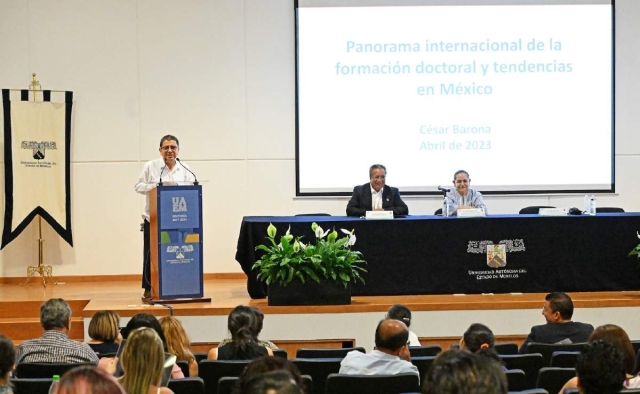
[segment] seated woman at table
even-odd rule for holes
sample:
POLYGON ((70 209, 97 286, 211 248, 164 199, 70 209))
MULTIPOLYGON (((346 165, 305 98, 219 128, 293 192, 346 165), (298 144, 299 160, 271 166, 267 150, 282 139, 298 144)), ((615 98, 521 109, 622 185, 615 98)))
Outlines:
POLYGON ((408 208, 400 196, 399 189, 390 186, 386 186, 386 167, 380 164, 374 164, 369 169, 370 182, 355 187, 351 198, 347 205, 346 210, 347 216, 364 216, 367 211, 392 211, 395 216, 408 215, 408 208))
POLYGON ((221 346, 211 349, 208 353, 208 359, 217 360, 251 360, 268 355, 273 356, 273 351, 269 348, 265 347, 258 344, 255 339, 257 336, 257 321, 256 316, 251 307, 239 305, 230 312, 228 319, 228 329, 231 334, 231 341, 221 346))
POLYGON ((471 188, 470 187, 471 180, 467 171, 463 170, 459 170, 454 175, 453 183, 455 188, 446 193, 445 200, 443 203, 443 213, 446 215, 448 205, 449 216, 453 215, 457 215, 458 210, 466 209, 479 208, 487 214, 487 208, 485 204, 481 193, 471 188))

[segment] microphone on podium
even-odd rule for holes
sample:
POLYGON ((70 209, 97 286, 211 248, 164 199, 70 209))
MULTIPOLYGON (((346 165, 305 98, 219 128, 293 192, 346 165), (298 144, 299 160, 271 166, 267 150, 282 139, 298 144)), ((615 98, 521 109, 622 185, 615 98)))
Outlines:
POLYGON ((447 193, 448 191, 449 193, 451 189, 449 188, 447 188, 440 186, 439 185, 437 189, 441 191, 447 193))
POLYGON ((194 176, 194 180, 193 184, 196 185, 200 184, 199 183, 197 180, 197 176, 188 168, 182 164, 179 158, 176 158, 176 161, 181 164, 182 167, 184 168, 194 176))
POLYGON ((163 172, 166 167, 166 165, 162 167, 161 172, 159 177, 159 181, 158 186, 163 186, 162 177, 163 172))

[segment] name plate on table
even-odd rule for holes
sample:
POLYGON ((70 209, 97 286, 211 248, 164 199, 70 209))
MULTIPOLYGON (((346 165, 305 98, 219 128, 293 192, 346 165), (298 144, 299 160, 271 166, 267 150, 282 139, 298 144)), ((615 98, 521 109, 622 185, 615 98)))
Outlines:
POLYGON ((540 208, 539 211, 539 215, 542 216, 566 216, 567 212, 565 208, 540 208))
POLYGON ((393 219, 393 211, 366 211, 366 214, 365 219, 384 220, 393 219))
POLYGON ((457 216, 460 217, 485 217, 485 211, 479 208, 473 208, 471 209, 461 209, 457 211, 457 216))

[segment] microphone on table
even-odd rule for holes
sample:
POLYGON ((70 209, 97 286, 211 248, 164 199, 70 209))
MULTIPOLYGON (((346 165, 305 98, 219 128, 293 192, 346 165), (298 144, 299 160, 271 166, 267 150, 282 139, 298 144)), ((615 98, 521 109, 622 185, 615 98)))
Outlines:
POLYGON ((196 185, 200 184, 199 183, 197 180, 197 176, 188 168, 182 164, 179 158, 176 158, 176 161, 181 164, 182 167, 184 168, 194 176, 194 180, 193 184, 196 185))
POLYGON ((439 185, 437 189, 446 193, 449 192, 450 192, 451 189, 449 188, 447 188, 440 186, 439 185))
POLYGON ((158 184, 159 186, 163 186, 162 177, 163 172, 166 167, 166 165, 162 167, 159 179, 159 183, 158 184))

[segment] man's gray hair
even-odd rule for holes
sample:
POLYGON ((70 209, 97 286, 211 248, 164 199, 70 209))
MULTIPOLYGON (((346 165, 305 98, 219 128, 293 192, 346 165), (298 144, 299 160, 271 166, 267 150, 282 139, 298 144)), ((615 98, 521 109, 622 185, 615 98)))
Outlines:
POLYGON ((41 325, 45 330, 49 330, 57 328, 63 328, 67 327, 68 321, 71 316, 71 308, 67 302, 60 298, 54 298, 43 303, 40 310, 41 316, 41 325))

